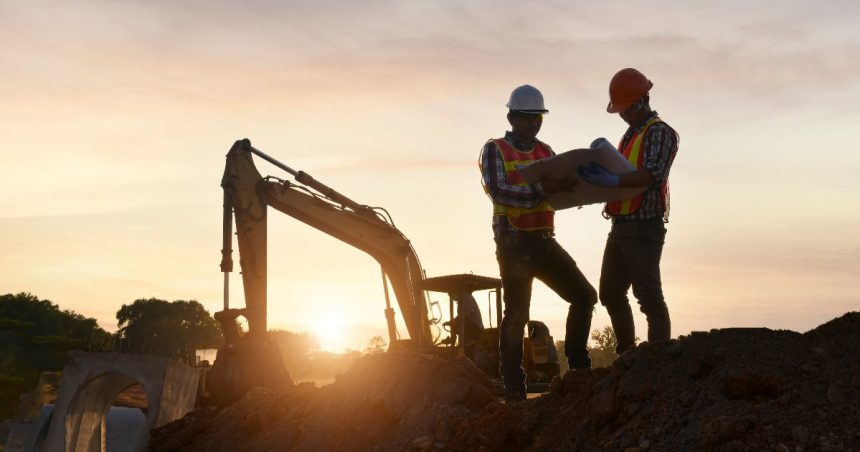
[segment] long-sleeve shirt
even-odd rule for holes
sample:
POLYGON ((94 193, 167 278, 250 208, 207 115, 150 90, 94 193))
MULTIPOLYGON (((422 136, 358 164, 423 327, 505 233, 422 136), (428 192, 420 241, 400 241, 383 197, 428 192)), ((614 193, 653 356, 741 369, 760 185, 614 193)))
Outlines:
MULTIPOLYGON (((489 140, 484 146, 481 153, 482 180, 488 194, 494 203, 521 208, 533 208, 542 202, 545 197, 538 186, 532 185, 519 186, 508 183, 504 160, 500 151, 493 140, 489 140)), ((493 216, 493 229, 496 235, 504 231, 513 230, 505 216, 493 216)), ((506 132, 504 139, 515 148, 522 151, 527 151, 532 148, 534 142, 524 143, 517 140, 511 132, 506 132)), ((552 149, 544 143, 542 144, 554 155, 552 149)))
MULTIPOLYGON (((669 206, 668 189, 665 210, 661 198, 661 186, 668 177, 674 159, 678 149, 678 136, 674 130, 664 122, 659 122, 649 127, 643 141, 641 151, 643 158, 642 168, 648 169, 655 181, 646 189, 641 205, 637 211, 629 215, 616 217, 617 218, 639 220, 661 218, 668 222, 669 206)), ((618 150, 624 149, 636 133, 651 119, 657 115, 656 111, 641 124, 629 127, 623 136, 618 150)))

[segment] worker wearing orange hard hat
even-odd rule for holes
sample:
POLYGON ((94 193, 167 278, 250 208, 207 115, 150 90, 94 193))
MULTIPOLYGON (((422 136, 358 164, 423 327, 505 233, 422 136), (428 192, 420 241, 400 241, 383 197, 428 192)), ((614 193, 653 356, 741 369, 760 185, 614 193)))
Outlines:
POLYGON ((671 322, 662 289, 660 263, 669 215, 669 173, 678 149, 679 138, 675 130, 662 120, 650 105, 650 91, 654 85, 645 75, 633 68, 619 70, 610 81, 608 113, 617 113, 629 126, 617 148, 636 169, 631 173, 615 175, 596 163, 578 168, 579 176, 587 182, 604 187, 648 187, 643 193, 626 200, 605 204, 604 215, 613 221, 603 256, 599 288, 600 302, 607 308, 617 340, 617 353, 622 353, 635 345, 635 332, 632 312, 627 295, 630 286, 648 323, 648 342, 667 342, 671 336, 671 322))

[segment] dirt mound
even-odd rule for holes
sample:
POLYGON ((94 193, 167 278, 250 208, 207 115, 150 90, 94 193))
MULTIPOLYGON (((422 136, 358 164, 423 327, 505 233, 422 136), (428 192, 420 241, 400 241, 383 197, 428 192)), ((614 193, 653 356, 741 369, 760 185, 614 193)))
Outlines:
POLYGON ((233 406, 220 411, 212 409, 195 411, 180 420, 153 431, 149 449, 159 451, 313 450, 408 450, 412 448, 444 447, 457 421, 473 416, 486 406, 497 404, 489 380, 467 359, 453 361, 436 356, 401 352, 366 356, 359 359, 348 372, 338 377, 335 383, 319 388, 306 384, 275 394, 263 389, 254 390, 233 406))
POLYGON ((463 450, 503 450, 514 444, 516 449, 553 450, 617 450, 638 451, 710 450, 719 451, 754 450, 860 450, 860 314, 855 311, 805 334, 764 329, 726 329, 692 334, 658 347, 646 343, 618 359, 611 368, 571 372, 546 395, 521 406, 508 407, 466 420, 456 432, 453 443, 463 450))
POLYGON ((520 404, 502 405, 493 397, 488 380, 469 362, 405 353, 390 353, 360 358, 352 369, 331 385, 320 388, 304 385, 276 395, 257 389, 229 409, 197 411, 152 433, 150 448, 157 451, 190 450, 459 450, 482 451, 505 450, 583 450, 642 451, 711 450, 715 451, 756 450, 794 451, 807 450, 860 450, 860 313, 854 311, 804 334, 789 331, 737 328, 694 333, 658 347, 645 343, 618 359, 611 368, 570 372, 545 395, 520 404))

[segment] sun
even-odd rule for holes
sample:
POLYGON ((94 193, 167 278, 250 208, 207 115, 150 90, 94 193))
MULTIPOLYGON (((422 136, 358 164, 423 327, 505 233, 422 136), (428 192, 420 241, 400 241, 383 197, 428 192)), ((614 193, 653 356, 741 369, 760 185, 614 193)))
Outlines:
POLYGON ((343 351, 344 345, 344 323, 342 318, 338 316, 330 314, 322 317, 318 317, 314 324, 313 334, 318 339, 321 350, 338 353, 343 351))

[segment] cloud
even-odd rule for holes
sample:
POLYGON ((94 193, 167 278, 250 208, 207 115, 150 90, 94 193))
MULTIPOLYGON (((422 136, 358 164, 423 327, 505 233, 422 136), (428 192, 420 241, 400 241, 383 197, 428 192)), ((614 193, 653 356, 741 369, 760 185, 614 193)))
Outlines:
MULTIPOLYGON (((805 2, 786 5, 775 20, 772 7, 761 2, 742 8, 701 4, 681 5, 665 3, 631 15, 634 4, 590 5, 555 2, 525 5, 514 2, 454 4, 443 2, 404 3, 388 1, 330 3, 258 1, 240 5, 230 2, 157 2, 65 3, 49 10, 18 5, 4 6, 10 27, 0 34, 9 44, 0 53, 9 83, 4 93, 21 100, 44 94, 58 101, 79 104, 83 100, 127 107, 133 101, 214 108, 227 106, 253 108, 261 103, 303 105, 316 102, 353 102, 358 98, 429 98, 475 91, 505 90, 522 79, 594 99, 605 97, 606 80, 621 66, 638 66, 653 76, 659 89, 671 87, 679 97, 715 97, 722 93, 772 100, 826 83, 852 84, 859 68, 857 41, 837 39, 850 24, 845 19, 823 29, 798 20, 804 13, 805 2)), ((844 15, 856 17, 856 8, 846 6, 844 15)))

